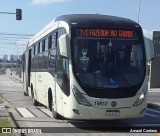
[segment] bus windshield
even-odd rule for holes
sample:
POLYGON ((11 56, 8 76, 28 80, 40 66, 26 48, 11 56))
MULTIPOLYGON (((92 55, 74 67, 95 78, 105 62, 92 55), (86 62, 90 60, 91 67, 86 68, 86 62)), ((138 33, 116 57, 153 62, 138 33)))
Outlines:
POLYGON ((145 69, 144 71, 145 65, 144 52, 143 50, 142 41, 137 38, 119 37, 118 38, 112 37, 102 37, 98 35, 97 37, 93 37, 94 35, 88 35, 85 37, 77 36, 73 38, 72 52, 73 56, 73 68, 76 76, 78 80, 81 84, 97 88, 122 88, 126 87, 129 88, 133 86, 135 86, 141 83, 145 73, 145 69))

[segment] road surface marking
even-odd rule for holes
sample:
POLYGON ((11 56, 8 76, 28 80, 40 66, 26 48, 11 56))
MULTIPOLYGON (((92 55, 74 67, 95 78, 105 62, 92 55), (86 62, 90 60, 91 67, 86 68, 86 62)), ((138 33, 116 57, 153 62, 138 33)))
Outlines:
POLYGON ((24 108, 16 108, 17 110, 20 114, 20 116, 25 117, 34 117, 36 116, 32 114, 28 109, 24 108))
POLYGON ((52 112, 47 109, 42 108, 44 109, 39 108, 38 109, 48 116, 51 117, 53 117, 52 112))
POLYGON ((7 100, 0 96, 0 99, 3 103, 3 105, 9 105, 9 102, 7 100))
POLYGON ((14 83, 0 83, 0 86, 22 86, 22 84, 14 83))

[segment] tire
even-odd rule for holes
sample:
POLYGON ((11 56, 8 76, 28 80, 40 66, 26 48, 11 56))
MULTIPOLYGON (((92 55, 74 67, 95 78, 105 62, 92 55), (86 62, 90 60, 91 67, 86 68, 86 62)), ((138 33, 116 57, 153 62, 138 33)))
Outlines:
POLYGON ((28 90, 26 86, 26 89, 23 89, 24 91, 24 96, 28 96, 28 90), (26 93, 25 91, 26 90, 26 93))
POLYGON ((33 89, 31 90, 32 92, 32 98, 33 104, 34 106, 38 106, 39 104, 35 99, 33 91, 33 89))
POLYGON ((62 116, 56 112, 57 111, 52 110, 52 114, 54 119, 62 119, 62 116))
MULTIPOLYGON (((49 107, 50 111, 52 111, 53 118, 56 119, 62 119, 62 116, 55 111, 54 110, 53 105, 52 107, 53 104, 53 102, 52 98, 49 98, 49 107)), ((51 94, 51 96, 52 96, 52 95, 51 94)))
POLYGON ((28 93, 24 92, 24 96, 27 96, 27 94, 28 93))

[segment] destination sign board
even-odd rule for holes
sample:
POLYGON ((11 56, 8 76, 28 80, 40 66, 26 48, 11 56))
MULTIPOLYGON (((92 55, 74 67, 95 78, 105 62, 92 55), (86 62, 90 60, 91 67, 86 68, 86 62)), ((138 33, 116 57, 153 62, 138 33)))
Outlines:
POLYGON ((76 35, 79 37, 96 37, 111 38, 121 38, 134 39, 138 39, 138 33, 136 31, 132 30, 128 30, 114 29, 96 29, 92 28, 94 29, 90 28, 87 29, 83 28, 78 28, 76 32, 76 35))

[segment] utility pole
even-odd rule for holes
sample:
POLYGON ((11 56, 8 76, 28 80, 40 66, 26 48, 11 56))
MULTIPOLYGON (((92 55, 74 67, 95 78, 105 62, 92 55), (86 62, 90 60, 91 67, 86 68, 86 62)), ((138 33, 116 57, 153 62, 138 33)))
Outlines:
POLYGON ((138 11, 138 24, 140 19, 140 13, 141 9, 140 5, 141 7, 141 0, 139 0, 138 11))

